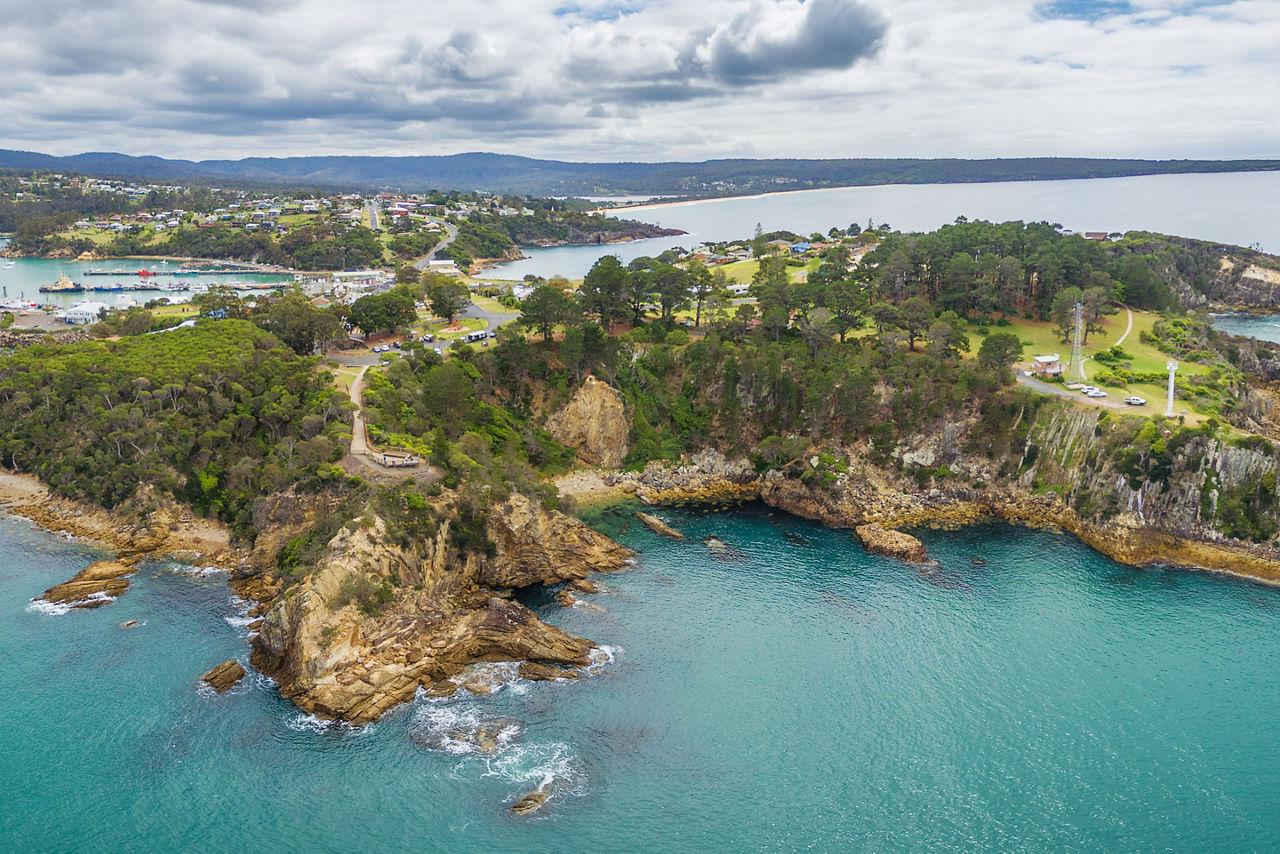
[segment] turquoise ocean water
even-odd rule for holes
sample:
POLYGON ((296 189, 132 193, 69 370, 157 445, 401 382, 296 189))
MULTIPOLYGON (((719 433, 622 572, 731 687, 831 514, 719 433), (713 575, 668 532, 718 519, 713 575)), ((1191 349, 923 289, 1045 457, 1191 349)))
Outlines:
POLYGON ((95 553, 0 516, 1 788, 0 851, 164 850, 843 851, 1275 850, 1280 844, 1280 733, 1273 724, 1280 705, 1280 590, 1208 573, 1123 568, 1064 535, 993 525, 921 535, 941 566, 932 574, 866 553, 845 533, 750 507, 710 516, 663 512, 690 540, 670 543, 615 513, 598 521, 642 553, 633 570, 604 580, 610 594, 587 598, 604 609, 561 609, 538 596, 530 601, 550 621, 607 645, 613 658, 593 678, 562 684, 511 682, 490 698, 414 703, 363 730, 309 721, 255 676, 221 697, 197 688, 198 674, 229 657, 247 658, 241 609, 220 575, 149 563, 121 600, 94 611, 54 615, 27 607, 31 597, 82 568, 95 553), (409 734, 437 735, 464 720, 502 715, 525 725, 495 756, 420 748, 409 734), (547 814, 527 819, 509 817, 505 807, 549 776, 563 780, 547 814), (713 534, 733 548, 717 558, 700 541, 713 534))

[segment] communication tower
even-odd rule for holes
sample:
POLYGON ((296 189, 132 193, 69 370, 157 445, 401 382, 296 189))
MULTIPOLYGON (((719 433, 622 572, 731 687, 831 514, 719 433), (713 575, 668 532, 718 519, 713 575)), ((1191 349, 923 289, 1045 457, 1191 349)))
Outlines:
POLYGON ((1070 364, 1076 368, 1082 381, 1086 378, 1084 373, 1082 351, 1083 329, 1083 306, 1081 302, 1076 302, 1074 309, 1074 324, 1071 359, 1070 364))

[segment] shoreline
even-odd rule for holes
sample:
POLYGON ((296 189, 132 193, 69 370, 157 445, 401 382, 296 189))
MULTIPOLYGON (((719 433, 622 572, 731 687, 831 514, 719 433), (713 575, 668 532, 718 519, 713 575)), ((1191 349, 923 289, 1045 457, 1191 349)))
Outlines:
POLYGON ((608 214, 612 212, 660 209, 717 202, 765 198, 773 196, 894 187, 928 187, 1006 184, 1014 183, 1039 184, 1066 182, 1131 179, 1191 175, 1251 174, 1257 172, 1280 171, 1280 169, 1257 169, 1234 171, 1188 171, 1160 172, 1123 175, 1033 179, 1023 178, 999 179, 983 181, 942 181, 894 182, 817 187, 760 192, 737 195, 720 196, 655 203, 644 202, 636 205, 621 205, 617 207, 595 209, 587 212, 594 214, 608 214))
POLYGON ((635 481, 608 484, 602 474, 635 478, 626 472, 574 471, 552 481, 570 486, 561 493, 574 497, 579 509, 595 510, 635 500, 652 507, 699 507, 720 511, 748 501, 759 501, 771 508, 833 528, 852 531, 859 523, 876 523, 893 530, 910 529, 952 530, 996 520, 1031 529, 1050 527, 1062 530, 1100 554, 1120 564, 1141 569, 1159 567, 1219 574, 1280 588, 1280 563, 1231 544, 1181 538, 1147 527, 1108 531, 1080 520, 1068 507, 1052 507, 1038 496, 993 495, 987 500, 948 499, 945 504, 882 515, 868 515, 865 520, 835 519, 820 513, 806 513, 785 493, 787 484, 767 484, 763 478, 747 484, 715 479, 701 486, 684 489, 653 489, 635 481))
POLYGON ((48 532, 72 537, 76 540, 114 553, 118 556, 161 559, 171 557, 201 565, 233 570, 247 563, 249 553, 233 543, 230 529, 218 522, 200 518, 175 506, 162 507, 141 518, 70 499, 55 497, 43 482, 34 476, 0 468, 0 512, 26 519, 48 532))

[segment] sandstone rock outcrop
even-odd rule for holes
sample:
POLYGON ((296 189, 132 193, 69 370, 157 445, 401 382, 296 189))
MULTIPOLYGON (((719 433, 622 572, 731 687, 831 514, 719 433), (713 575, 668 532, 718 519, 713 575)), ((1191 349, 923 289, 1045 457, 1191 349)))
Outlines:
POLYGON ((518 675, 522 678, 534 681, 547 681, 561 679, 577 679, 581 676, 578 671, 569 668, 552 666, 532 661, 526 661, 521 664, 518 670, 518 675))
POLYGON ((624 569, 633 553, 572 518, 550 511, 518 494, 489 513, 487 531, 495 552, 491 558, 474 551, 460 552, 450 539, 451 522, 442 521, 432 538, 402 546, 388 536, 382 519, 341 529, 329 544, 329 556, 316 572, 271 602, 254 642, 253 664, 276 680, 282 693, 308 712, 358 723, 374 721, 389 709, 412 698, 419 687, 433 691, 472 663, 487 661, 527 661, 564 668, 588 666, 593 643, 541 622, 531 610, 509 598, 512 588, 582 579, 591 573, 624 569), (360 590, 391 590, 390 602, 359 601, 360 590))
POLYGON ((629 449, 628 440, 630 427, 621 393, 607 384, 593 377, 588 377, 569 402, 547 420, 546 428, 558 442, 574 449, 579 459, 586 464, 608 468, 619 468, 629 449))
POLYGON ((125 592, 131 586, 127 577, 137 571, 135 566, 117 561, 98 561, 87 567, 68 581, 50 588, 40 595, 35 600, 64 605, 79 609, 92 609, 107 604, 125 592))
POLYGON ((245 668, 237 661, 233 659, 225 662, 215 667, 203 675, 201 679, 212 687, 215 692, 222 693, 228 690, 240 681, 246 674, 245 668))
POLYGON ((921 563, 927 560, 926 548, 919 539, 903 532, 889 529, 877 523, 872 523, 855 527, 855 532, 866 549, 873 553, 895 558, 912 563, 921 563))

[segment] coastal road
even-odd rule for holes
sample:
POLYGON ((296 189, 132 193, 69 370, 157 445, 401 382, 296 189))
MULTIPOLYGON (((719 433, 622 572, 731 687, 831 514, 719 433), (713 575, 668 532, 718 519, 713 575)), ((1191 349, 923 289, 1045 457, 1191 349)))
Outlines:
POLYGON ((434 259, 437 255, 451 244, 456 238, 459 231, 457 227, 444 220, 434 218, 430 218, 431 221, 443 226, 446 231, 446 237, 441 240, 427 255, 415 262, 413 265, 416 269, 422 270, 426 270, 430 261, 434 259))

